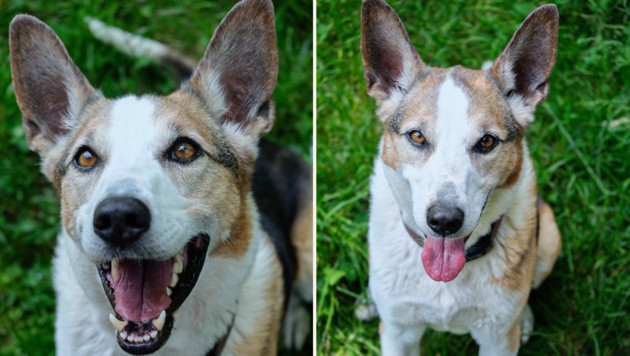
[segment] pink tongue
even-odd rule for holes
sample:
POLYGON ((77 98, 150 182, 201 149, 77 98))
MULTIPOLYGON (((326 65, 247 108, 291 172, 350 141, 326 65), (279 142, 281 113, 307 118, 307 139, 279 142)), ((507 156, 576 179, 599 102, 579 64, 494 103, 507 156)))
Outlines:
POLYGON ((118 274, 116 279, 113 284, 115 300, 115 309, 118 314, 126 320, 138 322, 144 322, 149 321, 158 317, 162 310, 167 309, 171 302, 171 298, 167 296, 166 291, 172 276, 172 260, 164 261, 144 261, 120 260, 118 268, 118 274))
POLYGON ((426 273, 434 280, 447 282, 453 280, 460 272, 463 268, 466 261, 465 254, 465 243, 464 238, 452 239, 432 237, 428 236, 425 240, 424 247, 421 257, 426 273))

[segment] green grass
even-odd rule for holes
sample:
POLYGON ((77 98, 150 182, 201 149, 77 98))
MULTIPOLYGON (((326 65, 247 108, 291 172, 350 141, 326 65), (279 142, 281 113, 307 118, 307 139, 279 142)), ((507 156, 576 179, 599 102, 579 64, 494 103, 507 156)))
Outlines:
MULTIPOLYGON (((617 355, 630 353, 630 154, 630 9, 627 1, 578 1, 560 0, 558 4, 561 19, 557 65, 552 76, 549 97, 537 110, 536 120, 529 130, 527 137, 537 170, 540 192, 554 208, 563 238, 563 251, 552 275, 530 298, 536 320, 535 333, 520 353, 527 355, 617 355)), ((319 0, 317 22, 317 238, 318 260, 317 352, 321 354, 379 354, 378 321, 363 323, 354 319, 355 300, 365 298, 368 275, 367 243, 368 187, 371 168, 382 126, 374 113, 376 106, 366 93, 359 48, 360 24, 360 5, 358 1, 319 0)), ((430 2, 391 0, 390 4, 397 10, 423 60, 430 65, 445 67, 459 64, 478 69, 484 61, 495 58, 505 46, 516 28, 539 3, 506 1, 430 2)), ((470 355, 479 350, 472 338, 429 331, 423 338, 422 352, 426 354, 470 355)))
MULTIPOLYGON (((59 229, 59 209, 56 194, 51 186, 39 172, 39 157, 28 150, 21 125, 21 118, 11 86, 8 41, 8 25, 15 14, 24 13, 35 15, 52 27, 61 38, 75 62, 91 82, 109 97, 116 97, 128 93, 148 93, 167 94, 176 88, 177 84, 168 72, 144 59, 131 59, 92 38, 82 18, 88 15, 138 34, 164 42, 196 58, 200 58, 216 26, 235 2, 230 0, 205 2, 196 0, 140 1, 113 2, 109 1, 90 1, 0 0, 0 206, 2 210, 0 223, 0 354, 49 355, 54 350, 53 329, 55 305, 50 273, 50 261, 53 255, 56 234, 59 229)), ((277 2, 276 9, 280 70, 275 96, 276 102, 276 123, 269 139, 292 147, 308 158, 312 139, 312 2, 306 0, 277 2)))

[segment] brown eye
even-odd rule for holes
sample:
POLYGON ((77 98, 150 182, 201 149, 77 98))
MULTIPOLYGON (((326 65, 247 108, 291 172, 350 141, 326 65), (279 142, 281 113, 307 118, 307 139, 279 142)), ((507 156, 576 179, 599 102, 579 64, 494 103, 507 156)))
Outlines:
POLYGON ((485 135, 479 142, 480 146, 484 148, 489 148, 493 146, 495 142, 494 138, 493 137, 489 135, 485 135))
POLYGON ((188 163, 193 161, 199 156, 200 152, 199 146, 195 142, 187 138, 183 138, 176 141, 171 148, 170 159, 175 161, 179 163, 188 163))
POLYGON ((411 130, 413 131, 408 132, 407 136, 411 142, 417 145, 422 145, 426 144, 426 140, 425 137, 420 131, 416 130, 411 130))
POLYGON ((495 137, 494 136, 489 134, 485 134, 477 143, 474 148, 476 152, 483 153, 487 153, 491 151, 497 144, 499 140, 495 137))
POLYGON ((90 148, 86 147, 82 147, 78 152, 74 160, 77 165, 81 168, 86 169, 90 169, 94 167, 98 162, 98 158, 90 148))

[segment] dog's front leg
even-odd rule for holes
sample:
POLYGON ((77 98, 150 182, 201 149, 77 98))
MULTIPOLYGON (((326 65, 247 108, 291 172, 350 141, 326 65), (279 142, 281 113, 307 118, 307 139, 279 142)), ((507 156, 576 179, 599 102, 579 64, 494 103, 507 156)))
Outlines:
POLYGON ((516 356, 520 345, 521 326, 520 328, 520 317, 509 329, 505 328, 500 328, 492 324, 485 325, 481 328, 477 329, 471 331, 471 334, 480 346, 479 353, 480 356, 516 356))
POLYGON ((424 325, 413 325, 415 326, 396 324, 398 323, 383 321, 380 326, 380 338, 382 355, 387 356, 414 356, 420 354, 420 340, 426 328, 424 325))

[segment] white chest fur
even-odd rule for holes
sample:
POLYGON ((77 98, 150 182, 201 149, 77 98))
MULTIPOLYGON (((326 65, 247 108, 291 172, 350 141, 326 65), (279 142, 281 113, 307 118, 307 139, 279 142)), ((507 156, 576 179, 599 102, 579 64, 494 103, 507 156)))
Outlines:
POLYGON ((484 258, 467 263, 457 278, 450 282, 437 282, 428 277, 422 264, 421 257, 422 248, 413 241, 406 231, 402 222, 400 209, 387 181, 381 160, 377 158, 371 184, 371 209, 369 230, 370 260, 370 289, 383 322, 401 325, 416 326, 422 329, 426 326, 442 331, 465 333, 490 325, 511 325, 520 309, 521 293, 511 292, 496 284, 491 283, 496 269, 490 263, 491 255, 500 252, 493 250, 484 258))

